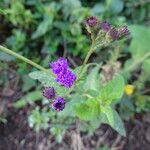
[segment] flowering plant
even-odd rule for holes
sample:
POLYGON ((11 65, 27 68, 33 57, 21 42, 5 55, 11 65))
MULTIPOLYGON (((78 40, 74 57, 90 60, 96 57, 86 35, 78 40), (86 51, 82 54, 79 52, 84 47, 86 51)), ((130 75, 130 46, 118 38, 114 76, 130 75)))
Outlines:
POLYGON ((101 47, 109 46, 113 41, 121 39, 129 34, 129 31, 126 25, 120 28, 116 28, 107 22, 102 22, 98 21, 96 17, 90 17, 86 19, 85 24, 87 30, 91 37, 92 42, 91 47, 83 63, 83 65, 71 70, 68 63, 67 59, 63 58, 60 58, 56 61, 50 63, 51 70, 50 71, 54 75, 40 71, 33 72, 28 75, 32 78, 39 80, 46 88, 44 89, 43 94, 47 99, 51 99, 55 95, 54 101, 50 100, 51 104, 51 108, 59 112, 59 116, 63 116, 67 115, 73 117, 77 117, 82 120, 87 121, 94 121, 98 120, 102 123, 106 123, 113 127, 117 131, 121 134, 125 136, 125 130, 122 122, 118 114, 112 106, 112 104, 119 100, 122 96, 124 91, 124 80, 122 76, 118 73, 114 74, 112 80, 106 83, 102 83, 100 77, 100 72, 101 64, 93 63, 87 63, 89 58, 93 52, 101 47), (88 75, 87 76, 88 67, 93 66, 88 75))
POLYGON ((123 76, 118 71, 114 72, 111 76, 111 80, 101 80, 106 78, 104 75, 99 72, 102 66, 102 63, 88 63, 91 54, 102 47, 108 46, 113 42, 121 39, 129 35, 129 31, 127 26, 117 28, 106 22, 99 21, 96 17, 90 17, 85 20, 84 24, 88 33, 90 34, 91 40, 91 46, 84 61, 82 65, 74 69, 70 69, 68 60, 65 58, 60 58, 55 61, 50 63, 50 69, 46 69, 41 66, 18 54, 0 45, 0 49, 6 52, 19 58, 28 63, 41 70, 42 71, 35 71, 30 73, 29 75, 32 79, 39 80, 44 87, 43 92, 43 96, 50 101, 47 105, 51 107, 51 111, 56 111, 57 118, 62 117, 68 117, 76 119, 78 118, 82 121, 94 123, 98 125, 102 123, 108 124, 118 132, 125 137, 126 134, 123 123, 114 107, 114 104, 118 103, 122 96, 124 92, 125 82, 123 76))

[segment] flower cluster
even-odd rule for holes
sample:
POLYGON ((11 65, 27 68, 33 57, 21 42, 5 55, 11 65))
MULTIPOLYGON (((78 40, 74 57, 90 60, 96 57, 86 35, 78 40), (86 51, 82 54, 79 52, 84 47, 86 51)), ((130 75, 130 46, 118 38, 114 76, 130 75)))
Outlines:
POLYGON ((93 17, 88 17, 86 20, 86 24, 92 28, 92 27, 96 27, 100 30, 104 32, 111 37, 112 40, 118 40, 123 38, 124 37, 129 35, 130 33, 127 27, 128 26, 123 26, 119 28, 114 27, 109 23, 105 21, 104 22, 98 21, 98 20, 97 18, 92 16, 93 17))
POLYGON ((45 89, 43 91, 43 96, 48 99, 51 100, 49 99, 53 100, 51 106, 51 108, 57 111, 62 111, 65 107, 65 100, 61 97, 54 98, 56 97, 56 93, 54 88, 52 87, 45 87, 45 89))
POLYGON ((69 65, 66 59, 62 58, 59 58, 57 61, 50 63, 51 69, 52 67, 52 71, 56 76, 56 81, 61 85, 67 88, 70 88, 74 83, 76 79, 76 75, 70 70, 69 69, 69 65))
MULTIPOLYGON (((113 40, 118 40, 123 38, 124 37, 129 35, 130 33, 127 27, 128 26, 124 26, 120 28, 118 28, 114 27, 108 23, 106 23, 110 25, 108 30, 107 31, 109 35, 110 35, 113 40)), ((107 24, 105 28, 108 27, 107 24)), ((103 31, 103 28, 102 29, 103 31)))
MULTIPOLYGON (((67 59, 61 58, 60 57, 57 61, 53 62, 50 63, 50 67, 52 68, 52 72, 56 75, 56 81, 61 85, 67 88, 70 88, 74 83, 76 79, 76 75, 70 70, 69 69, 69 65, 67 59)), ((56 93, 54 88, 52 87, 45 87, 45 89, 43 91, 43 96, 48 99, 53 99, 51 106, 51 108, 57 111, 62 111, 65 107, 65 102, 64 98, 60 97, 56 97, 56 93)))

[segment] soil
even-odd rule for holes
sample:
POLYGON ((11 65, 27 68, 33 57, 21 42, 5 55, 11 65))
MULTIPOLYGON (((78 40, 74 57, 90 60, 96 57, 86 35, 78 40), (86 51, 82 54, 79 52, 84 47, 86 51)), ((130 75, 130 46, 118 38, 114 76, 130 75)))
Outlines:
MULTIPOLYGON (((102 146, 109 147, 113 150, 150 150, 150 113, 142 114, 136 114, 135 117, 130 119, 129 121, 125 122, 125 126, 127 131, 127 137, 122 137, 116 133, 113 129, 106 125, 102 125, 99 129, 97 129, 94 135, 90 136, 84 133, 77 133, 74 129, 69 129, 65 135, 61 144, 56 143, 54 137, 47 131, 41 131, 38 135, 30 128, 28 124, 27 119, 28 112, 31 108, 28 106, 23 109, 17 110, 12 107, 13 100, 20 98, 23 94, 20 88, 19 77, 14 70, 9 69, 7 75, 8 75, 9 83, 5 87, 0 87, 0 116, 5 116, 7 120, 7 123, 0 122, 0 150, 35 150, 33 149, 40 150, 78 150, 100 150, 102 146)), ((1 70, 0 75, 1 76, 3 72, 1 70)))

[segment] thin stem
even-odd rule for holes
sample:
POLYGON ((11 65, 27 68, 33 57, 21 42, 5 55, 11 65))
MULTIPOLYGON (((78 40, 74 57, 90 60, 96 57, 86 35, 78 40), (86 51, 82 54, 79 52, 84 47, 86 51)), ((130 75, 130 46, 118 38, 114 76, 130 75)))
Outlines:
POLYGON ((90 57, 93 52, 93 49, 91 49, 88 53, 84 61, 80 71, 79 74, 82 74, 83 70, 84 70, 85 66, 87 63, 90 57))
POLYGON ((73 86, 72 86, 67 94, 67 96, 72 92, 74 88, 76 83, 80 80, 80 76, 81 77, 85 67, 92 53, 94 52, 95 48, 93 48, 93 45, 95 44, 92 43, 91 47, 85 59, 81 68, 79 72, 79 75, 73 86))
POLYGON ((150 57, 150 52, 146 53, 142 58, 141 56, 141 59, 137 60, 139 61, 136 61, 126 69, 122 72, 124 73, 128 71, 130 71, 143 62, 146 58, 150 57))
POLYGON ((32 61, 19 54, 18 54, 15 52, 7 48, 0 45, 0 50, 13 56, 27 63, 40 70, 50 74, 54 76, 52 73, 43 67, 32 61))
POLYGON ((78 80, 79 80, 81 76, 86 65, 91 55, 94 51, 93 46, 93 42, 91 46, 91 47, 85 59, 79 72, 79 75, 78 80))

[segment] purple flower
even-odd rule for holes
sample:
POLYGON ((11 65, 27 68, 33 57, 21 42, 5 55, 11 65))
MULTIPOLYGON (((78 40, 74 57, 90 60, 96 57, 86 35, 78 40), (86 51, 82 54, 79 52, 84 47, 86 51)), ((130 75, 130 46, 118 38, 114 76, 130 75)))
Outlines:
POLYGON ((127 26, 124 26, 120 28, 118 32, 119 32, 119 37, 121 38, 125 36, 128 36, 130 33, 130 31, 129 31, 127 26))
POLYGON ((61 97, 59 97, 51 104, 51 108, 57 111, 62 111, 65 107, 65 100, 61 97))
POLYGON ((43 91, 43 96, 48 99, 51 99, 55 97, 55 89, 52 87, 45 87, 45 89, 43 91))
POLYGON ((74 83, 75 79, 76 81, 76 76, 73 72, 68 69, 69 65, 68 64, 67 59, 61 58, 60 57, 57 61, 50 63, 51 69, 52 67, 52 71, 56 76, 56 81, 60 84, 66 87, 66 88, 70 88, 74 83))
POLYGON ((119 38, 119 34, 117 29, 116 28, 112 28, 109 30, 109 34, 113 40, 117 40, 119 38))
POLYGON ((70 88, 74 83, 76 79, 76 76, 72 71, 68 70, 66 72, 58 75, 56 81, 60 84, 66 87, 66 88, 70 88))
POLYGON ((69 65, 68 64, 67 59, 61 58, 60 57, 57 61, 50 63, 51 69, 52 67, 52 72, 57 75, 60 73, 61 73, 65 72, 68 68, 69 65))
POLYGON ((96 25, 98 21, 96 17, 92 16, 90 18, 89 16, 86 20, 86 22, 90 27, 91 25, 91 27, 96 25))
POLYGON ((105 21, 106 22, 102 22, 100 25, 101 29, 106 32, 108 32, 111 28, 111 24, 109 24, 109 23, 105 21))

